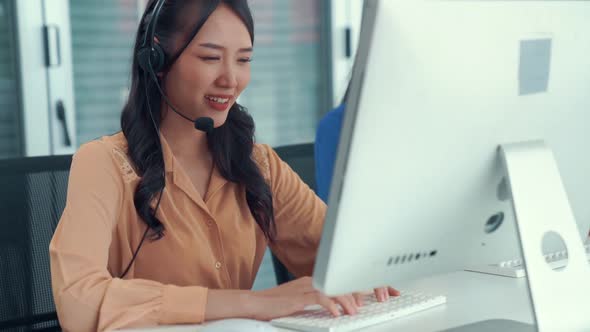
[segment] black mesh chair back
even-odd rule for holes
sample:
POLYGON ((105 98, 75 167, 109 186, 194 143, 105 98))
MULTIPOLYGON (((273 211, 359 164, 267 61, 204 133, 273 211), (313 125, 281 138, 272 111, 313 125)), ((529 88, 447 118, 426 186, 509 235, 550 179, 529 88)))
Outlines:
POLYGON ((61 156, 33 157, 4 160, 0 160, 0 331, 60 331, 51 289, 51 282, 49 258, 49 244, 65 205, 69 172, 72 156, 61 156))
MULTIPOLYGON (((307 143, 305 144, 291 145, 278 147, 274 149, 280 158, 287 163, 312 190, 316 191, 315 167, 314 150, 314 143, 307 143)), ((294 279, 294 277, 273 253, 272 258, 276 280, 279 285, 294 279)))
POLYGON ((285 146, 278 147, 274 149, 280 158, 287 163, 312 190, 316 191, 315 165, 314 152, 314 143, 306 143, 302 144, 285 146))

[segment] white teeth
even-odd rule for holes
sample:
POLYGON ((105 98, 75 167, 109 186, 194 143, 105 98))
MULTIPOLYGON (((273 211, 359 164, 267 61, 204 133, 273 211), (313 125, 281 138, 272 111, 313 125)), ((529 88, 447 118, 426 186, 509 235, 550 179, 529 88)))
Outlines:
POLYGON ((221 98, 209 96, 206 96, 207 99, 218 103, 222 103, 223 104, 228 102, 229 100, 229 98, 221 98))

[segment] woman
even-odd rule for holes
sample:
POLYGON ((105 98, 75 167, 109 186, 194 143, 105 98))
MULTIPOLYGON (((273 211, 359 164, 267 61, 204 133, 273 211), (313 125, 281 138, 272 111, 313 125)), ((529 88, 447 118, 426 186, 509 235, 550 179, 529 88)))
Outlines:
MULTIPOLYGON (((72 162, 66 207, 50 246, 51 266, 54 297, 61 325, 65 331, 92 331, 163 324, 194 323, 231 317, 241 317, 265 320, 292 314, 307 305, 320 304, 337 316, 339 304, 347 314, 354 314, 360 302, 355 294, 330 299, 311 288, 311 275, 326 208, 322 202, 268 146, 253 143, 254 126, 251 118, 235 100, 249 83, 253 40, 253 23, 246 0, 158 0, 148 3, 136 36, 130 95, 121 115, 122 132, 82 145, 72 162), (299 279, 265 291, 250 291, 267 244, 299 279), (195 130, 193 119, 211 119, 213 129, 196 121, 200 130, 195 130), (163 63, 152 50, 162 47, 163 63)), ((398 292, 390 288, 375 290, 381 299, 398 292)))

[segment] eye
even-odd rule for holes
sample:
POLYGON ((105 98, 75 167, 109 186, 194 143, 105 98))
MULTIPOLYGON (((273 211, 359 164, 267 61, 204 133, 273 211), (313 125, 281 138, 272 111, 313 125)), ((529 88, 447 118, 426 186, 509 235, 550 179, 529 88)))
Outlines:
POLYGON ((244 63, 248 63, 252 62, 252 58, 241 58, 237 60, 239 61, 237 62, 244 63))
POLYGON ((215 61, 220 60, 220 57, 216 56, 200 56, 201 57, 198 57, 204 61, 215 61))

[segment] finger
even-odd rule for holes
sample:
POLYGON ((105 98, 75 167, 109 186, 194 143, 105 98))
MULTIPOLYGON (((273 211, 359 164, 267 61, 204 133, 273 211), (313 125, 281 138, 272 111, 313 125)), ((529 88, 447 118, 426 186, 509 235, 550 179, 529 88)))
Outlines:
POLYGON ((388 296, 386 296, 387 294, 386 290, 383 288, 377 288, 374 290, 376 298, 380 302, 382 302, 386 301, 388 296))
POLYGON ((388 300, 390 296, 388 292, 388 288, 386 287, 382 287, 381 289, 385 300, 388 300))
POLYGON ((298 296, 296 296, 296 298, 301 297, 302 299, 300 307, 298 306, 299 309, 302 310, 309 306, 316 305, 318 304, 317 297, 317 295, 312 293, 306 293, 298 296))
POLYGON ((400 291, 392 287, 387 287, 387 288, 389 295, 394 296, 399 296, 401 294, 400 291))
POLYGON ((353 296, 355 299, 356 304, 360 307, 364 305, 364 297, 362 293, 354 293, 353 296))
POLYGON ((320 305, 328 311, 334 316, 337 317, 341 316, 341 314, 338 306, 333 300, 319 292, 314 293, 314 294, 316 301, 315 303, 320 305))
POLYGON ((374 289, 374 294, 378 302, 382 302, 383 301, 382 298, 381 290, 379 288, 375 288, 377 289, 374 289))
POLYGON ((345 314, 352 315, 356 315, 357 311, 355 300, 353 296, 351 295, 347 295, 343 296, 340 296, 333 299, 334 300, 341 306, 345 314))

